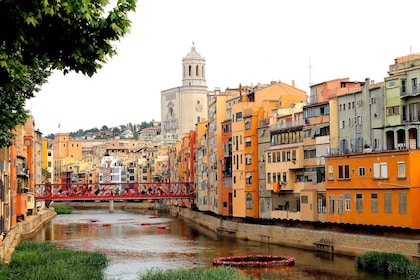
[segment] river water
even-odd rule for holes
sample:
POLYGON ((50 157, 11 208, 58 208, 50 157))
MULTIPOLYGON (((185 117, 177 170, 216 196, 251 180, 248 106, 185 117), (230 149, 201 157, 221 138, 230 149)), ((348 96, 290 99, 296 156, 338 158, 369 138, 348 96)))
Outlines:
POLYGON ((71 215, 58 215, 42 229, 31 238, 38 241, 51 241, 62 247, 76 250, 95 251, 105 253, 109 260, 109 264, 105 271, 106 279, 111 280, 139 279, 142 274, 155 269, 165 269, 212 267, 212 260, 217 257, 225 256, 255 254, 289 255, 295 257, 296 261, 295 265, 289 267, 240 269, 241 273, 254 275, 259 279, 342 279, 384 279, 379 277, 375 277, 357 272, 354 265, 354 258, 328 254, 321 254, 317 252, 255 242, 219 237, 214 233, 195 224, 168 216, 159 216, 142 213, 136 213, 119 210, 110 213, 104 209, 100 210, 75 210, 71 215))

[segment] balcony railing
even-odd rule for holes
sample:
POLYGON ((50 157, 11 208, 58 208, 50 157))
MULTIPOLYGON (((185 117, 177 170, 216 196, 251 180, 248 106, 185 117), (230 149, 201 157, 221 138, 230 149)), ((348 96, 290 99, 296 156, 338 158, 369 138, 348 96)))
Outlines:
POLYGON ((417 87, 413 88, 407 91, 403 92, 401 90, 400 97, 404 98, 405 97, 412 97, 420 95, 420 87, 417 87))
POLYGON ((270 129, 273 130, 285 129, 288 128, 300 126, 304 125, 304 121, 303 119, 299 119, 301 120, 293 121, 283 122, 277 123, 270 125, 270 129))

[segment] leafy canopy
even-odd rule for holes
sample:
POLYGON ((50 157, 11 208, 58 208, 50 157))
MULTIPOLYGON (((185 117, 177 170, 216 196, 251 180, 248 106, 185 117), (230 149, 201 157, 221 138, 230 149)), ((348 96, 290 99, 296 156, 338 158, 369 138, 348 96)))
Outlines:
POLYGON ((20 124, 24 124, 27 117, 27 113, 24 108, 27 99, 34 97, 34 95, 47 80, 53 70, 60 70, 65 74, 71 71, 91 76, 106 63, 107 59, 117 53, 112 43, 120 39, 128 33, 131 25, 128 14, 135 11, 136 5, 136 0, 118 0, 114 8, 107 12, 108 0, 0 0, 0 65, 0 147, 8 146, 13 135, 11 130, 20 124))

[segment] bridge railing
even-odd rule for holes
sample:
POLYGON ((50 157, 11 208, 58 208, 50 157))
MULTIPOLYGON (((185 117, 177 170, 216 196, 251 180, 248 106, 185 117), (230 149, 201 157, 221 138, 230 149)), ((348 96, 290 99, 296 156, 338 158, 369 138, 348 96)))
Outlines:
POLYGON ((42 199, 58 197, 93 197, 91 198, 98 197, 125 196, 123 197, 138 196, 146 197, 149 196, 159 196, 166 197, 170 196, 179 197, 192 197, 194 194, 194 184, 190 182, 175 182, 171 183, 149 182, 142 183, 94 183, 72 184, 35 184, 35 199, 42 199))

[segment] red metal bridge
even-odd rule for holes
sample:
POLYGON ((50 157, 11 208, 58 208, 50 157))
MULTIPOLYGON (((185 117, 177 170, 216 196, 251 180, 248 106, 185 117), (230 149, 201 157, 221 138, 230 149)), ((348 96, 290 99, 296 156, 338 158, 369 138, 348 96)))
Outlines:
POLYGON ((39 201, 64 201, 87 200, 132 200, 165 199, 192 199, 195 197, 193 183, 189 182, 159 183, 149 183, 97 183, 75 184, 35 184, 35 199, 39 201))

